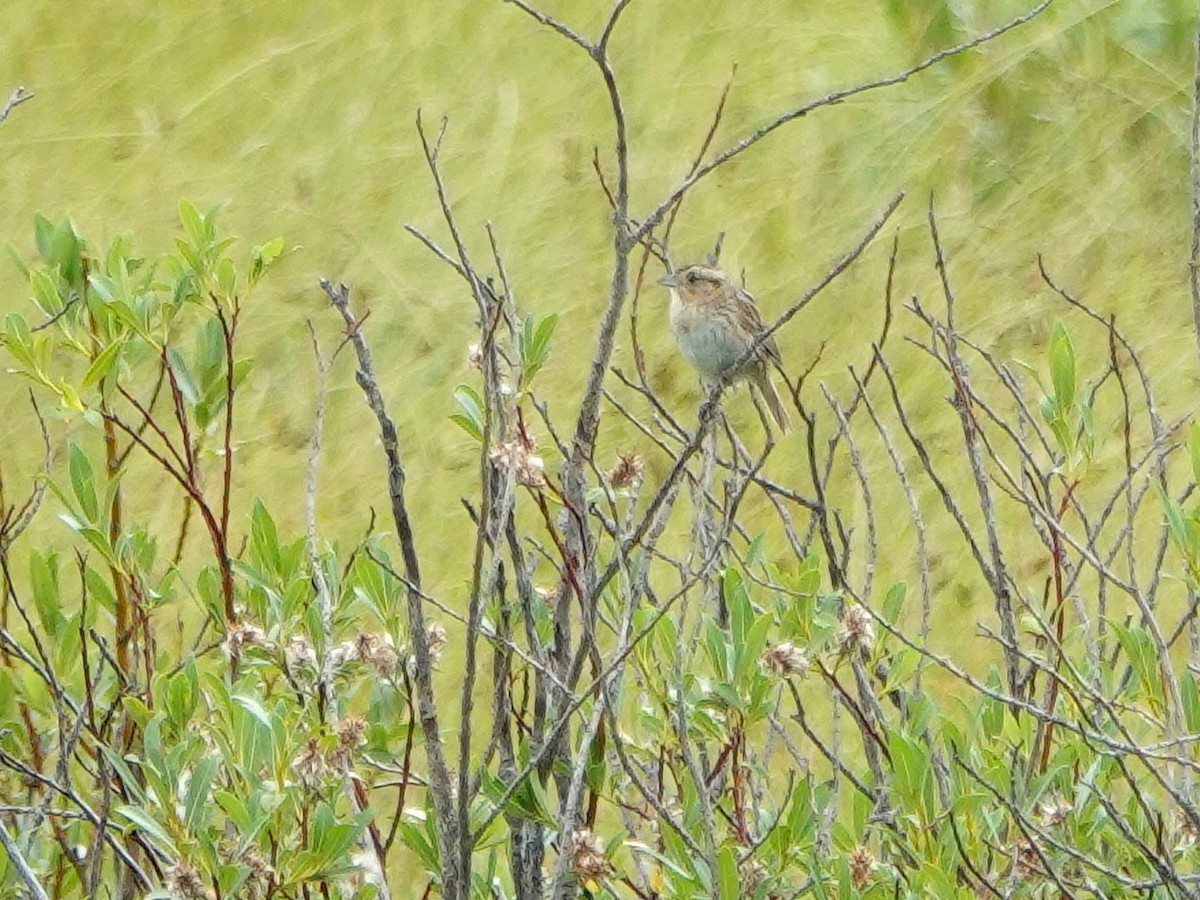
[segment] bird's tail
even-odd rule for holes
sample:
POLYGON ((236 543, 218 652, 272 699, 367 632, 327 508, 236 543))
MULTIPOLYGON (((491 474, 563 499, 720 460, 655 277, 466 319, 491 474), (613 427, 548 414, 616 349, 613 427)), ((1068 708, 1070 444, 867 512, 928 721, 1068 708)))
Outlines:
POLYGON ((786 409, 783 405, 775 387, 772 382, 765 368, 760 377, 755 379, 757 387, 761 393, 772 416, 780 428, 782 433, 787 433, 790 429, 790 420, 786 409))

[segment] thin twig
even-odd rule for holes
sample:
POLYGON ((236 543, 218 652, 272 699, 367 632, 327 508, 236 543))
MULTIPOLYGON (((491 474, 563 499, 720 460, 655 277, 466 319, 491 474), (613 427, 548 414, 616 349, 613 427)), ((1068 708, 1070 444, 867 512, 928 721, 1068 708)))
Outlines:
POLYGON ((905 82, 915 75, 951 58, 983 45, 1032 20, 1050 6, 1053 0, 1041 0, 1035 7, 999 27, 953 47, 936 53, 914 66, 897 74, 838 91, 809 102, 778 116, 726 150, 685 178, 675 190, 646 216, 632 236, 635 241, 640 240, 661 222, 666 214, 694 185, 730 160, 739 155, 788 122, 801 118, 820 108, 839 104, 854 96, 905 82))
POLYGON ((18 86, 13 91, 4 105, 0 110, 0 123, 3 123, 14 109, 21 104, 32 99, 35 95, 27 91, 24 86, 18 86))

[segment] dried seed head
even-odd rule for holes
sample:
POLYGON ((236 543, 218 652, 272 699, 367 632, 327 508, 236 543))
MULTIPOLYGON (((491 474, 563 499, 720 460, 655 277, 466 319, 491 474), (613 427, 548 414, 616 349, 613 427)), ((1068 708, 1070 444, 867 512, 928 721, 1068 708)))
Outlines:
POLYGON ((607 474, 607 479, 613 488, 618 490, 637 487, 641 482, 644 472, 645 461, 641 455, 635 452, 626 452, 619 455, 617 463, 607 474))
POLYGON ((291 637, 285 649, 285 663, 288 673, 293 676, 300 674, 302 670, 307 669, 315 671, 317 667, 317 658, 315 650, 305 635, 297 634, 291 637))
POLYGON ((1062 824, 1073 809, 1072 805, 1060 798, 1055 798, 1039 805, 1039 814, 1042 820, 1042 824, 1047 827, 1056 826, 1062 824))
POLYGON ((213 894, 206 884, 198 870, 186 859, 181 859, 167 871, 167 889, 172 900, 212 900, 213 894))
POLYGON ((362 717, 351 715, 339 721, 335 727, 335 732, 338 738, 338 745, 329 756, 328 762, 331 767, 343 772, 349 772, 354 766, 354 750, 366 744, 366 737, 367 723, 362 717))
POLYGON ((1193 818, 1184 813, 1179 813, 1176 818, 1177 844, 1177 850, 1186 850, 1196 845, 1198 837, 1197 824, 1193 818))
POLYGON ((188 797, 192 776, 192 769, 184 769, 179 774, 176 780, 176 799, 174 805, 177 816, 182 820, 186 818, 187 810, 183 799, 188 797))
MULTIPOLYGON (((437 666, 443 651, 447 644, 447 633, 443 626, 435 623, 426 628, 426 641, 431 666, 437 666)), ((407 670, 410 675, 414 675, 417 667, 417 655, 410 650, 407 654, 407 670)))
POLYGON ((238 895, 255 900, 267 897, 270 891, 275 873, 273 868, 261 854, 256 847, 250 846, 242 853, 238 862, 250 870, 249 871, 238 895))
POLYGON ((447 634, 445 629, 442 625, 435 623, 427 627, 426 635, 431 661, 435 666, 440 659, 442 652, 447 644, 447 634))
POLYGON ((544 487, 546 483, 544 471, 545 467, 544 461, 541 457, 531 453, 525 453, 520 456, 515 474, 517 483, 525 487, 535 489, 544 487))
POLYGON ((809 661, 805 653, 790 642, 785 642, 769 648, 763 655, 762 660, 769 669, 784 677, 806 674, 809 666, 809 661))
POLYGON ((765 865, 752 857, 740 866, 741 896, 754 896, 758 889, 766 879, 769 873, 765 865))
POLYGON ((399 654, 394 647, 389 635, 381 635, 374 633, 360 633, 354 642, 354 648, 355 658, 374 669, 381 677, 389 677, 394 675, 399 661, 399 654))
POLYGON ((503 442, 491 448, 488 453, 489 459, 496 463, 499 468, 508 468, 514 466, 515 454, 515 444, 511 442, 503 442))
POLYGON ((351 862, 357 869, 356 875, 359 887, 371 885, 381 888, 386 884, 378 858, 374 852, 365 848, 360 848, 351 856, 351 862))
POLYGON ((533 452, 532 438, 522 437, 517 440, 502 443, 489 450, 489 456, 500 468, 511 469, 518 484, 531 489, 543 488, 546 484, 544 460, 533 452))
POLYGON ((846 605, 841 618, 841 628, 839 632, 839 647, 842 653, 850 653, 856 651, 866 654, 872 649, 875 639, 875 631, 872 615, 863 607, 855 602, 846 605))
POLYGON ((263 630, 259 627, 247 621, 241 621, 231 625, 227 633, 225 644, 228 651, 233 656, 240 655, 245 648, 253 646, 267 647, 269 643, 263 630))
POLYGON ((481 345, 477 342, 473 342, 468 347, 467 360, 469 367, 482 370, 483 366, 483 355, 481 345))
POLYGON ((1016 876, 1018 880, 1027 880, 1040 874, 1042 870, 1039 855, 1036 848, 1027 839, 1015 846, 1016 876))
POLYGON ((366 741, 365 735, 368 726, 366 720, 359 716, 350 715, 341 720, 335 728, 339 741, 339 745, 346 750, 352 750, 364 745, 366 741))
POLYGON ((569 863, 571 870, 586 881, 600 880, 614 873, 615 869, 603 853, 603 843, 591 830, 584 829, 573 832, 568 845, 569 863))
POLYGON ((857 890, 862 890, 870 881, 879 865, 872 852, 864 845, 858 845, 851 852, 849 856, 849 862, 853 886, 857 890))
POLYGON ((357 648, 355 643, 350 641, 344 641, 339 644, 329 649, 327 657, 329 666, 334 670, 340 669, 347 663, 354 662, 358 660, 357 648))
POLYGON ((329 769, 324 756, 319 747, 317 739, 313 738, 293 761, 292 765, 298 779, 303 787, 310 791, 316 791, 321 787, 328 773, 329 769))

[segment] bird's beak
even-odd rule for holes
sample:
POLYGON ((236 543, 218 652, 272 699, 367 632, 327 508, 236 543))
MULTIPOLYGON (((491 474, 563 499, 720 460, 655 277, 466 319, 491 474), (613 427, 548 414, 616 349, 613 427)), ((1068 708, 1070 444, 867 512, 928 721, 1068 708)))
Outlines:
POLYGON ((675 273, 670 273, 657 281, 659 285, 670 288, 678 288, 678 282, 675 273))

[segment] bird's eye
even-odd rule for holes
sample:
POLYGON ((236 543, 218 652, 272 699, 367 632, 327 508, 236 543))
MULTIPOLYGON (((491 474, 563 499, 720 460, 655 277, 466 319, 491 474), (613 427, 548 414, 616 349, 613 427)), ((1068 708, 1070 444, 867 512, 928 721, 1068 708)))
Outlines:
POLYGON ((700 281, 700 277, 697 272, 691 271, 685 276, 687 281, 691 284, 695 284, 700 281))

